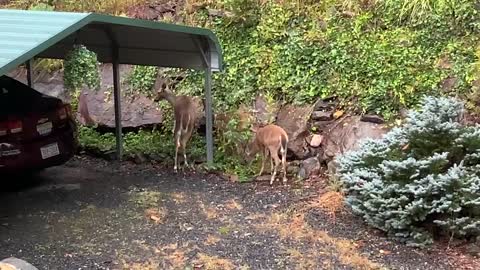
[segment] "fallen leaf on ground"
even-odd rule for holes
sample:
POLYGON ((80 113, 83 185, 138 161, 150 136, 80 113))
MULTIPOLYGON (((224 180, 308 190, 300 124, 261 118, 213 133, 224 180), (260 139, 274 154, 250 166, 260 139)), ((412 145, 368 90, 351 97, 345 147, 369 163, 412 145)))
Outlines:
POLYGON ((150 208, 145 210, 145 214, 147 218, 155 222, 156 223, 161 223, 163 220, 165 216, 165 212, 163 209, 151 208, 150 208))
POLYGON ((344 113, 344 111, 343 110, 339 110, 337 111, 333 114, 333 116, 336 120, 337 119, 343 115, 344 113))
POLYGON ((160 217, 153 215, 151 215, 150 218, 151 219, 156 222, 160 221, 160 217))
POLYGON ((379 250, 380 253, 386 255, 392 254, 391 253, 391 252, 387 250, 379 250))

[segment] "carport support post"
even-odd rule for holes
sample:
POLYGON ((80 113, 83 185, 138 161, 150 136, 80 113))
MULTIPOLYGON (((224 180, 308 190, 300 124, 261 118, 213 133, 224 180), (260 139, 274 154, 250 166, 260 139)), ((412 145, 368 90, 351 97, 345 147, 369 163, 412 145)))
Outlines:
POLYGON ((27 84, 30 88, 31 87, 33 86, 32 73, 33 73, 32 68, 32 61, 31 59, 26 62, 27 74, 27 84))
POLYGON ((117 157, 118 161, 122 161, 123 149, 122 128, 121 113, 121 105, 120 82, 119 66, 118 55, 118 48, 115 46, 113 49, 112 58, 113 56, 112 63, 113 76, 114 98, 115 119, 116 133, 116 149, 117 157))
POLYGON ((205 70, 205 80, 206 106, 205 110, 206 122, 206 130, 207 152, 207 165, 213 165, 213 123, 212 102, 211 85, 212 77, 211 79, 212 72, 211 68, 209 64, 207 64, 207 68, 205 70))

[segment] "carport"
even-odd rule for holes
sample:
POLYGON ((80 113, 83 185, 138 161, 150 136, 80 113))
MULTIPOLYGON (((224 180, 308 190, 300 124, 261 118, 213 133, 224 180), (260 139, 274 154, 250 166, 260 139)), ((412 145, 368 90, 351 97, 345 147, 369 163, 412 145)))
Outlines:
POLYGON ((218 40, 212 31, 206 29, 175 25, 164 23, 89 13, 49 12, 0 9, 0 76, 5 74, 26 62, 28 84, 32 87, 32 72, 30 62, 34 58, 64 59, 69 50, 76 44, 82 44, 97 54, 99 62, 113 64, 113 77, 116 135, 116 148, 118 160, 122 159, 122 149, 121 94, 119 72, 119 64, 125 64, 205 70, 205 101, 207 161, 210 165, 213 161, 213 121, 211 87, 211 77, 212 71, 220 71, 222 67, 222 53, 218 40))

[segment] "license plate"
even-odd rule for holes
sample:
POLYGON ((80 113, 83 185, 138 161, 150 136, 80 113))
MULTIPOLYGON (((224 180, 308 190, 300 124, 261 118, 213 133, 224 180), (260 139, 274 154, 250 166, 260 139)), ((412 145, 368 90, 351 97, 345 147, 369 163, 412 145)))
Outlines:
POLYGON ((60 154, 57 142, 43 147, 39 150, 41 150, 42 159, 46 159, 60 154))
POLYGON ((46 135, 50 133, 51 133, 53 125, 52 126, 52 122, 48 122, 41 124, 37 125, 37 132, 41 135, 46 135))

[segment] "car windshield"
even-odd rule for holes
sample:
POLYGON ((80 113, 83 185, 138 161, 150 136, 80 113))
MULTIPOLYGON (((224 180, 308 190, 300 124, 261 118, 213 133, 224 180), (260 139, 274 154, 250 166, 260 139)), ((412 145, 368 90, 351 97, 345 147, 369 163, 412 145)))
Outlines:
POLYGON ((22 112, 27 111, 32 109, 32 105, 38 103, 38 101, 42 99, 42 95, 41 93, 14 79, 10 77, 6 76, 0 76, 0 115, 4 116, 8 114, 22 112))

